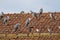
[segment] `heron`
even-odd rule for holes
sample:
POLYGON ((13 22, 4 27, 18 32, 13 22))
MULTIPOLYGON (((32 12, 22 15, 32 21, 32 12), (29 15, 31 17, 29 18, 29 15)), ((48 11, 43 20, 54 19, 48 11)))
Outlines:
POLYGON ((14 26, 14 32, 16 32, 20 24, 18 23, 17 22, 14 26))
POLYGON ((51 19, 55 20, 53 13, 51 13, 48 15, 52 18, 51 19))
POLYGON ((30 11, 32 15, 32 16, 37 18, 37 14, 35 12, 31 11, 30 11))
POLYGON ((1 20, 3 18, 3 14, 5 13, 1 12, 0 17, 1 20))
POLYGON ((9 19, 9 16, 6 16, 3 20, 4 25, 9 19))
POLYGON ((25 22, 25 26, 28 26, 30 22, 31 18, 28 18, 25 22))
POLYGON ((43 13, 43 8, 41 8, 40 11, 39 15, 43 13))

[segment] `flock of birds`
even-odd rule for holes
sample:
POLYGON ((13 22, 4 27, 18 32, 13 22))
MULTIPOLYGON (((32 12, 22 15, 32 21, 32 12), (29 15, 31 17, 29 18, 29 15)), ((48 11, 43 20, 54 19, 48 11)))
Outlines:
MULTIPOLYGON (((3 16, 4 15, 3 11, 0 15, 0 21, 3 17, 3 23, 4 24, 6 24, 9 19, 9 16, 4 17, 4 19, 3 16)), ((33 17, 37 18, 39 16, 43 13, 43 9, 41 7, 40 12, 37 16, 35 12, 30 11, 33 17)), ((16 32, 20 24, 21 23, 16 23, 14 26, 14 32, 16 32)), ((25 22, 25 27, 29 25, 31 18, 28 18, 25 22)), ((49 15, 51 18, 51 19, 55 20, 54 16, 51 12, 49 15)), ((51 31, 48 27, 48 31, 50 32, 51 31)), ((39 30, 40 29, 36 29, 37 33, 39 30)), ((23 11, 23 13, 24 13, 24 12, 23 11)), ((60 27, 59 26, 59 28, 60 28, 60 27)), ((30 29, 30 31, 31 31, 31 30, 30 29)))

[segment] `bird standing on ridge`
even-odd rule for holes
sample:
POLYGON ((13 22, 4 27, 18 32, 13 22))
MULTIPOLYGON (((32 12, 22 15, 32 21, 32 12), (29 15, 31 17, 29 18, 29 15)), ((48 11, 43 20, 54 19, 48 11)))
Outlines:
POLYGON ((41 8, 39 12, 41 13, 38 14, 42 14, 43 12, 43 8, 41 8))
POLYGON ((37 14, 34 12, 30 11, 33 17, 37 18, 37 14))
POLYGON ((0 17, 1 20, 3 18, 3 14, 5 13, 1 12, 0 17))

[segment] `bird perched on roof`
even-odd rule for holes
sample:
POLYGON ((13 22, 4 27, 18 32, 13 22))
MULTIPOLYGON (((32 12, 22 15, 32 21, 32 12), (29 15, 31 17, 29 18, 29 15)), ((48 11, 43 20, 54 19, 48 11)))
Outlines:
POLYGON ((28 26, 30 22, 31 18, 28 18, 25 22, 25 26, 28 26))
POLYGON ((33 11, 29 11, 32 13, 33 13, 33 11))
POLYGON ((43 12, 43 8, 40 9, 40 14, 44 13, 43 12))
POLYGON ((18 23, 17 22, 14 26, 14 32, 16 32, 20 24, 18 23))
POLYGON ((40 16, 43 12, 43 8, 41 8, 39 12, 39 14, 37 14, 37 17, 41 17, 40 16))
POLYGON ((32 15, 32 16, 37 18, 37 14, 34 12, 30 11, 32 15))
POLYGON ((9 16, 6 16, 3 20, 4 25, 9 19, 9 16))
POLYGON ((0 17, 1 20, 3 18, 3 14, 5 13, 1 12, 0 17))
POLYGON ((49 29, 47 29, 50 34, 51 34, 53 29, 47 28, 49 29))
POLYGON ((3 14, 4 16, 4 12, 0 12, 3 14))
POLYGON ((48 15, 52 18, 51 19, 55 20, 53 13, 51 13, 48 15))
POLYGON ((36 29, 37 32, 39 32, 39 29, 36 29))
POLYGON ((60 29, 60 26, 57 27, 60 29))
POLYGON ((20 12, 21 14, 25 12, 23 11, 20 12))
POLYGON ((51 34, 52 30, 53 29, 48 28, 48 30, 47 28, 48 32, 50 32, 51 34))
POLYGON ((48 32, 51 32, 51 29, 48 28, 48 32))

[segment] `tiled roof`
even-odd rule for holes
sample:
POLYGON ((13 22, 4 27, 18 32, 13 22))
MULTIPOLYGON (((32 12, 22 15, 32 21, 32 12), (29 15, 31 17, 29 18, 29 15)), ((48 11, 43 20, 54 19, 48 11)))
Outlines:
MULTIPOLYGON (((49 13, 44 13, 42 14, 38 17, 36 18, 34 17, 30 14, 5 14, 4 13, 3 18, 7 16, 9 16, 9 19, 7 23, 5 24, 4 25, 1 19, 0 22, 0 33, 29 33, 29 27, 34 27, 31 29, 31 32, 36 33, 37 32, 36 29, 38 29, 40 33, 48 33, 49 32, 48 29, 50 29, 52 33, 60 33, 60 28, 59 30, 60 22, 60 13, 53 13, 54 16, 55 14, 54 18, 55 16, 55 20, 51 19, 51 16, 50 18, 49 13), (21 24, 16 32, 13 32, 14 28, 14 26, 16 23, 20 23, 21 24), (31 18, 31 20, 28 26, 28 27, 23 27, 25 26, 25 22, 27 18, 31 18)), ((38 13, 37 12, 37 14, 38 14, 38 13)))

